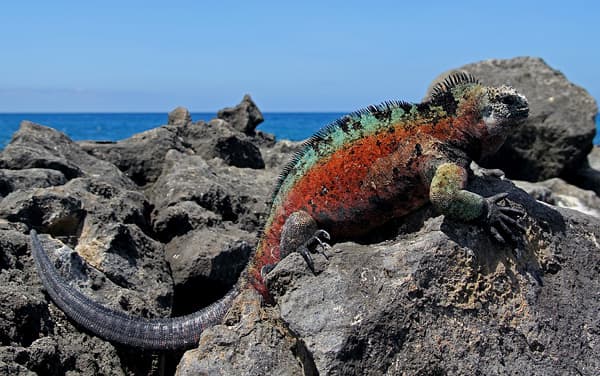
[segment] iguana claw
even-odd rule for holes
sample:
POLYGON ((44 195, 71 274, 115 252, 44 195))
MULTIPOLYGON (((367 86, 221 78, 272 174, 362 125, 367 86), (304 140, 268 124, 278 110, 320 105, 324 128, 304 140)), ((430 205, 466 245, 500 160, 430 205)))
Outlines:
POLYGON ((326 249, 330 248, 330 245, 322 240, 321 241, 321 237, 326 240, 330 240, 330 236, 328 232, 324 230, 320 229, 315 232, 311 238, 310 238, 297 249, 297 250, 302 256, 306 262, 310 270, 315 273, 314 267, 314 263, 312 258, 311 253, 317 253, 319 248, 321 249, 320 253, 328 259, 328 258, 325 252, 326 249))
POLYGON ((524 226, 518 223, 517 219, 525 214, 523 210, 515 208, 499 205, 499 201, 505 200, 509 193, 500 193, 490 197, 485 198, 486 212, 482 219, 487 226, 489 226, 489 231, 496 240, 501 243, 506 243, 505 236, 509 236, 513 242, 517 241, 516 231, 522 233, 526 230, 524 226))

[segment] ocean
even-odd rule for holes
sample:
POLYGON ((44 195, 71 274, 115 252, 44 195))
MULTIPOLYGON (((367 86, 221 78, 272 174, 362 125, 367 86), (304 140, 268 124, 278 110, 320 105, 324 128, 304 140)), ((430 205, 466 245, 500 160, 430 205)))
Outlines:
MULTIPOLYGON (((22 120, 28 120, 58 129, 74 140, 116 141, 127 138, 135 134, 167 123, 167 113, 34 113, 24 114, 16 113, 14 114, 0 114, 0 150, 6 146, 22 120)), ((257 129, 274 134, 279 139, 286 139, 296 141, 305 139, 321 128, 345 114, 332 112, 322 113, 312 113, 308 112, 296 113, 268 113, 263 113, 265 120, 257 129)), ((207 121, 215 117, 215 113, 191 113, 193 121, 203 120, 207 121)), ((600 131, 594 140, 594 144, 600 144, 600 131)), ((597 120, 597 129, 600 129, 600 115, 597 120)))

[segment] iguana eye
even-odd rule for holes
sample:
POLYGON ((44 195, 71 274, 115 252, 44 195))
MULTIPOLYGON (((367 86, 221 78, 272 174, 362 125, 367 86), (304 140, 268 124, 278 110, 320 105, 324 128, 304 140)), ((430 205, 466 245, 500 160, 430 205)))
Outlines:
POLYGON ((510 96, 501 97, 500 102, 502 103, 509 106, 512 106, 517 104, 517 100, 515 96, 508 95, 510 96))

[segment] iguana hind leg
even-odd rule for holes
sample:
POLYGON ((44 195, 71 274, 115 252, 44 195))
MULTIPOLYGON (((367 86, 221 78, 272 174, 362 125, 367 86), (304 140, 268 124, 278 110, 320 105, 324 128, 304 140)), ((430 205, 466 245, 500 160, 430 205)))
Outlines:
MULTIPOLYGON (((287 218, 284 224, 280 239, 280 255, 282 259, 291 253, 296 252, 300 253, 307 263, 308 266, 314 274, 314 264, 311 253, 320 252, 327 257, 324 252, 330 246, 325 242, 330 239, 329 233, 324 230, 318 228, 316 221, 306 212, 301 210, 293 213, 287 218)), ((270 264, 262 267, 261 274, 265 275, 274 268, 275 264, 270 264)))

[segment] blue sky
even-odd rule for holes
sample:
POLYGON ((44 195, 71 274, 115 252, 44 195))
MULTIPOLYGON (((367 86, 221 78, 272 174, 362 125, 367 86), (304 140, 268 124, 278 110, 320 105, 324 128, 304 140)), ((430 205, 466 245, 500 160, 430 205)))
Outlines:
POLYGON ((213 2, 191 1, 24 1, 4 2, 0 15, 0 112, 29 112, 144 111, 165 112, 181 104, 194 111, 212 111, 238 102, 245 93, 250 93, 262 110, 269 111, 347 111, 389 99, 420 100, 431 80, 441 72, 467 63, 490 58, 506 58, 524 55, 540 56, 600 100, 600 33, 598 29, 600 6, 594 1, 544 2, 512 1, 384 1, 370 2, 340 1, 223 1, 213 2))

